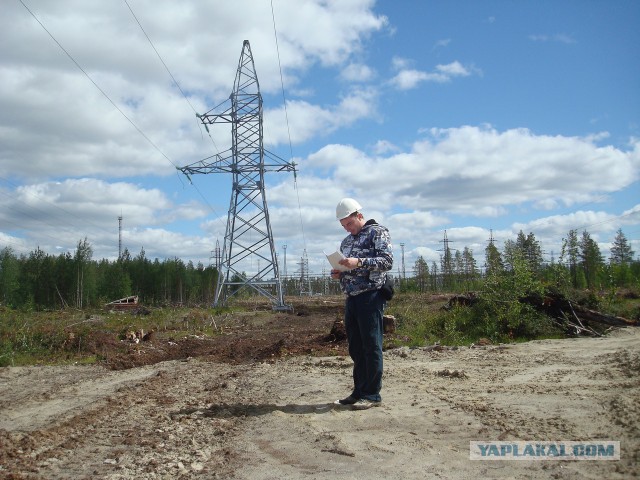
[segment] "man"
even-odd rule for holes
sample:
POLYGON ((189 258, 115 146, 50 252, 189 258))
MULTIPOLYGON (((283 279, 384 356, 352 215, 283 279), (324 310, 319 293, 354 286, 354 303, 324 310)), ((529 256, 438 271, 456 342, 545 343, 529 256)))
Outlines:
POLYGON ((388 230, 373 219, 366 221, 361 211, 362 207, 357 201, 351 198, 344 198, 337 204, 336 217, 349 234, 341 243, 340 250, 345 257, 339 263, 348 269, 347 271, 331 270, 332 278, 340 280, 341 287, 346 296, 344 323, 347 335, 349 353, 354 363, 353 370, 354 387, 351 395, 335 402, 341 405, 351 405, 355 409, 367 409, 381 404, 380 390, 382 385, 383 363, 382 347, 383 343, 383 312, 386 302, 380 291, 393 264, 392 245, 388 230))

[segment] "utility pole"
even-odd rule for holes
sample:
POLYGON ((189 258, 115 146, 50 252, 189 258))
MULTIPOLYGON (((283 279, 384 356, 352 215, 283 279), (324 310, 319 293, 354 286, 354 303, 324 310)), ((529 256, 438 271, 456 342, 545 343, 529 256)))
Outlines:
POLYGON ((221 268, 215 292, 214 306, 225 305, 229 297, 246 288, 250 288, 269 298, 275 310, 291 310, 290 306, 284 304, 284 299, 267 205, 265 190, 264 173, 268 171, 283 172, 295 172, 295 164, 286 161, 263 148, 263 105, 249 41, 244 40, 229 107, 221 113, 215 114, 210 111, 198 117, 208 132, 208 125, 219 123, 230 123, 232 132, 232 147, 223 153, 219 153, 179 169, 190 179, 190 174, 229 173, 233 174, 231 199, 222 251, 221 268), (246 273, 247 259, 252 256, 258 257, 258 271, 246 273), (230 286, 237 287, 232 292, 230 286))
POLYGON ((448 238, 446 230, 445 229, 443 240, 440 242, 443 243, 443 256, 441 259, 441 273, 443 276, 443 282, 445 289, 450 287, 452 282, 453 272, 453 260, 451 252, 449 245, 451 243, 448 238))
POLYGON ((286 295, 288 286, 287 279, 287 262, 286 264, 287 258, 286 254, 287 250, 287 243, 282 246, 284 252, 283 259, 283 277, 282 281, 283 285, 283 295, 286 295))
POLYGON ((119 251, 118 258, 120 259, 122 255, 122 222, 123 218, 121 214, 119 217, 118 215, 119 229, 119 247, 118 245, 119 251))
POLYGON ((287 246, 285 243, 282 247, 284 252, 283 270, 284 274, 284 275, 285 280, 287 276, 287 272, 286 257, 287 246))

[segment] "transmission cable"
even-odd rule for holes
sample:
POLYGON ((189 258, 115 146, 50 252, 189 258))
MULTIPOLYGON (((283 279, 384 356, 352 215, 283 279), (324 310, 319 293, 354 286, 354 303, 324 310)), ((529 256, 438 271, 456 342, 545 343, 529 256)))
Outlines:
MULTIPOLYGON (((123 0, 140 29, 144 35, 160 61, 176 86, 191 109, 195 114, 198 119, 200 116, 191 103, 186 94, 162 57, 136 15, 127 0, 123 0)), ((190 184, 197 192, 202 199, 215 216, 220 216, 216 210, 211 205, 200 190, 189 176, 187 176, 190 184)), ((205 128, 214 147, 216 154, 219 150, 207 126, 205 124, 205 128)), ((201 132, 200 123, 196 121, 201 132)), ((221 223, 225 224, 220 220, 221 223)))
POLYGON ((173 81, 193 111, 197 114, 196 110, 190 102, 187 96, 184 92, 166 64, 158 51, 135 14, 127 0, 124 0, 124 2, 127 6, 130 12, 151 46, 158 57, 158 58, 173 81))
MULTIPOLYGON (((273 24, 275 41, 277 54, 280 77, 283 102, 288 138, 290 154, 290 159, 293 160, 293 153, 292 144, 286 99, 284 85, 281 62, 279 48, 278 39, 275 16, 273 4, 273 0, 270 1, 271 7, 273 24)), ((298 206, 300 221, 301 231, 303 239, 303 247, 306 252, 306 238, 304 228, 302 212, 300 201, 299 189, 297 187, 297 177, 294 170, 294 189, 296 192, 298 206)))
POLYGON ((170 163, 176 168, 178 167, 133 121, 126 114, 108 95, 93 79, 74 58, 62 45, 44 25, 22 0, 18 0, 57 45, 98 90, 112 105, 147 141, 151 145, 170 163))
MULTIPOLYGON (((154 51, 167 72, 187 103, 191 109, 196 115, 198 117, 198 113, 190 102, 188 97, 185 93, 165 62, 149 36, 146 32, 138 18, 130 5, 127 0, 124 1, 133 17, 154 51)), ((214 145, 217 151, 217 147, 213 139, 210 134, 209 136, 214 145)), ((202 135, 202 131, 200 127, 200 123, 196 121, 196 125, 197 123, 202 135)))
MULTIPOLYGON (((154 148, 175 168, 179 168, 125 113, 93 79, 75 59, 54 36, 45 26, 24 2, 23 0, 18 0, 42 28, 75 65, 89 80, 98 90, 113 106, 148 142, 154 148)), ((183 91, 171 73, 166 66, 166 64, 162 59, 145 32, 145 35, 160 58, 161 61, 184 96, 183 91)), ((218 214, 205 198, 201 191, 191 182, 190 182, 199 194, 211 211, 216 215, 218 214)), ((137 22, 137 18, 129 6, 129 9, 137 22)), ((184 185, 179 175, 178 176, 180 182, 184 185)), ((194 111, 193 106, 187 101, 194 111)), ((142 26, 138 23, 143 32, 142 26)))

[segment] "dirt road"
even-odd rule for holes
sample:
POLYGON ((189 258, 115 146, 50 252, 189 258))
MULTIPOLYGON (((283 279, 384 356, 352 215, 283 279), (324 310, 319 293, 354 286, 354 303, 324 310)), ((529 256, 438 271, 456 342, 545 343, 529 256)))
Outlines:
MULTIPOLYGON (((608 337, 542 341, 510 345, 454 348, 438 347, 386 350, 382 406, 364 412, 336 407, 331 403, 351 391, 351 362, 339 348, 336 356, 286 355, 252 361, 227 362, 210 355, 114 371, 98 366, 0 368, 0 478, 59 479, 67 478, 152 479, 164 478, 312 479, 507 478, 556 478, 629 479, 640 475, 640 332, 631 328, 616 331, 608 337), (621 441, 620 461, 469 461, 469 442, 479 440, 621 441)), ((304 318, 317 331, 326 330, 332 318, 304 318)), ((283 341, 276 342, 279 346, 296 343, 290 333, 275 328, 283 341)))

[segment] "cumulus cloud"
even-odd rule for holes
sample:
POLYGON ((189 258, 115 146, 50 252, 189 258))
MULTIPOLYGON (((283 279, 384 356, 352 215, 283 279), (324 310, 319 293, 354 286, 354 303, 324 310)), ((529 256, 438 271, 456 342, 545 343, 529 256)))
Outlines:
MULTIPOLYGON (((584 228, 603 238, 611 233, 612 225, 628 220, 628 224, 637 224, 640 208, 631 209, 619 218, 612 213, 582 210, 569 214, 536 217, 536 212, 541 213, 553 205, 571 206, 580 203, 604 201, 609 192, 618 191, 637 181, 640 175, 640 166, 636 142, 627 150, 598 145, 596 140, 603 135, 576 137, 537 135, 526 129, 497 130, 489 126, 479 127, 466 126, 452 129, 431 129, 427 138, 415 142, 410 151, 372 156, 359 149, 346 145, 328 145, 306 159, 308 167, 329 170, 331 179, 321 183, 309 179, 310 190, 302 187, 302 196, 311 198, 318 191, 330 194, 317 197, 316 201, 329 213, 334 206, 332 200, 348 195, 358 198, 362 204, 375 206, 377 219, 382 218, 398 238, 419 238, 418 245, 439 244, 445 229, 461 250, 466 245, 482 256, 491 232, 487 229, 473 226, 473 218, 494 218, 497 225, 502 223, 500 218, 515 210, 534 219, 494 230, 493 235, 500 248, 506 239, 513 239, 519 231, 534 232, 549 252, 559 252, 561 239, 570 229, 584 228), (462 228, 451 228, 449 224, 451 215, 466 215, 470 226, 462 228), (343 186, 342 195, 335 186, 343 186)), ((327 212, 327 223, 332 220, 327 212)))
POLYGON ((401 70, 389 81, 391 85, 400 90, 408 90, 416 88, 420 84, 424 82, 446 83, 451 81, 454 77, 465 77, 471 75, 473 70, 462 65, 459 61, 455 61, 448 64, 441 65, 437 65, 434 71, 428 72, 404 67, 405 63, 399 61, 393 65, 401 70))
POLYGON ((351 63, 343 69, 341 73, 341 77, 345 80, 351 82, 367 82, 371 80, 375 77, 375 71, 370 67, 364 64, 358 63, 351 63))
MULTIPOLYGON (((14 46, 2 53, 0 75, 0 173, 40 181, 52 176, 85 176, 124 177, 136 175, 170 175, 176 165, 183 165, 200 153, 194 140, 202 137, 193 110, 202 113, 229 96, 243 40, 249 37, 263 92, 277 92, 281 87, 280 72, 290 86, 314 64, 339 65, 360 49, 360 39, 387 26, 387 18, 373 13, 369 1, 335 2, 329 3, 312 0, 297 2, 295 10, 274 5, 278 23, 280 55, 276 56, 270 5, 241 0, 233 5, 219 4, 176 5, 143 0, 132 6, 137 18, 154 44, 150 45, 131 13, 123 4, 104 4, 76 3, 72 13, 62 5, 44 2, 36 3, 32 10, 72 58, 67 56, 20 4, 6 7, 0 22, 4 38, 14 46), (174 74, 172 78, 156 55, 156 50, 174 74), (212 26, 210 18, 225 19, 212 26)), ((355 92, 344 96, 343 103, 324 113, 320 107, 309 104, 292 105, 292 115, 316 118, 315 127, 334 129, 368 115, 370 94, 355 92), (330 116, 343 111, 335 126, 330 116)), ((352 62, 345 71, 364 80, 373 74, 369 67, 352 62)), ((298 133, 308 139, 309 131, 298 133)))
POLYGON ((383 155, 391 152, 395 152, 399 151, 399 147, 395 145, 391 142, 387 140, 378 140, 375 144, 372 149, 375 154, 379 155, 383 155))
POLYGON ((341 99, 337 105, 320 106, 301 100, 291 100, 287 102, 286 113, 284 107, 265 111, 265 118, 265 141, 267 145, 275 145, 286 143, 290 140, 294 143, 301 143, 316 135, 326 135, 340 128, 349 126, 362 119, 372 119, 377 117, 377 105, 378 91, 373 88, 355 89, 341 99))
POLYGON ((62 244, 71 249, 80 236, 91 235, 96 248, 112 255, 118 215, 124 214, 127 238, 160 255, 203 254, 200 235, 189 236, 198 220, 202 231, 220 233, 221 217, 226 216, 227 205, 208 205, 207 194, 198 189, 200 201, 189 198, 194 188, 228 189, 230 180, 197 179, 192 187, 184 176, 174 177, 177 168, 227 150, 232 142, 228 125, 211 125, 207 132, 198 122, 195 113, 204 113, 229 99, 244 39, 249 40, 263 96, 280 95, 283 85, 295 98, 288 103, 289 131, 283 108, 265 111, 265 140, 268 146, 299 142, 349 126, 362 119, 376 118, 377 93, 374 89, 355 86, 375 78, 375 70, 358 60, 366 38, 389 27, 387 18, 374 12, 371 0, 336 2, 301 0, 293 8, 285 2, 257 3, 247 0, 217 3, 187 2, 179 4, 141 0, 131 4, 135 17, 125 4, 74 2, 71 10, 67 4, 33 1, 29 7, 48 31, 19 3, 5 5, 0 21, 4 40, 13 46, 0 54, 0 177, 5 187, 1 220, 2 238, 18 246, 23 238, 27 244, 45 243, 54 250, 62 244), (345 90, 338 102, 318 102, 316 90, 299 81, 319 66, 341 73, 345 90), (182 236, 170 233, 170 227, 185 229, 182 236), (279 46, 275 48, 274 13, 279 46))
MULTIPOLYGON (((195 116, 229 101, 243 40, 249 39, 264 101, 264 140, 267 148, 278 153, 293 151, 299 174, 267 176, 270 215, 278 246, 306 232, 297 252, 307 249, 313 266, 325 264, 321 249, 332 248, 344 232, 334 215, 335 203, 343 196, 356 196, 366 207, 366 214, 390 225, 395 239, 418 239, 408 252, 428 252, 436 258, 443 231, 481 249, 490 235, 488 229, 474 227, 476 220, 499 224, 494 234, 501 242, 517 228, 540 228, 545 235, 570 226, 609 222, 619 214, 581 209, 584 218, 552 215, 555 209, 602 202, 639 179, 640 149, 636 138, 627 149, 606 145, 607 131, 583 136, 539 135, 526 129, 466 126, 423 130, 417 140, 397 133, 399 127, 415 132, 417 125, 402 122, 416 112, 394 112, 397 98, 428 83, 463 85, 458 80, 483 74, 474 64, 453 59, 426 67, 398 54, 390 59, 367 48, 372 35, 395 32, 372 0, 273 2, 278 43, 276 48, 270 2, 180 2, 137 0, 131 5, 153 44, 152 48, 124 3, 110 2, 48 2, 32 0, 33 11, 87 74, 83 73, 18 2, 6 3, 0 26, 7 44, 0 57, 0 240, 25 252, 39 245, 54 252, 72 250, 80 238, 88 235, 96 254, 112 258, 117 250, 118 215, 123 214, 125 244, 133 254, 144 247, 149 256, 207 259, 216 239, 223 239, 231 184, 229 175, 208 175, 188 180, 174 169, 231 148, 230 124, 201 126, 195 116), (374 61, 391 62, 391 80, 380 80, 382 69, 374 61), (506 225, 506 214, 522 216, 517 223, 506 225), (462 217, 470 228, 451 228, 462 217), (549 229, 533 222, 540 215, 549 229), (174 76, 168 75, 153 46, 174 76)), ((530 41, 573 43, 569 35, 531 35, 530 41)), ((617 220, 622 225, 637 223, 637 211, 631 209, 617 220)), ((434 46, 445 53, 452 39, 442 38, 434 46)))
POLYGON ((94 241, 118 246, 112 239, 118 234, 118 216, 124 216, 127 225, 152 225, 165 224, 178 218, 183 219, 202 217, 208 213, 205 207, 197 203, 176 204, 166 197, 165 193, 156 188, 143 188, 137 185, 123 182, 110 183, 90 178, 85 178, 20 186, 13 190, 5 190, 0 198, 0 222, 7 232, 28 232, 28 235, 40 238, 52 248, 60 244, 73 245, 82 237, 90 235, 94 241))
POLYGON ((604 194, 622 189, 638 180, 640 173, 637 146, 627 151, 608 146, 598 146, 591 138, 538 135, 526 129, 512 129, 501 132, 491 127, 464 126, 450 129, 432 129, 428 137, 414 143, 411 151, 373 157, 354 147, 343 145, 328 145, 307 158, 308 167, 332 169, 332 177, 337 183, 350 185, 354 192, 375 192, 385 198, 392 198, 397 205, 412 209, 445 211, 474 216, 501 216, 508 208, 528 203, 534 208, 549 208, 550 202, 567 206, 596 200, 604 194))

